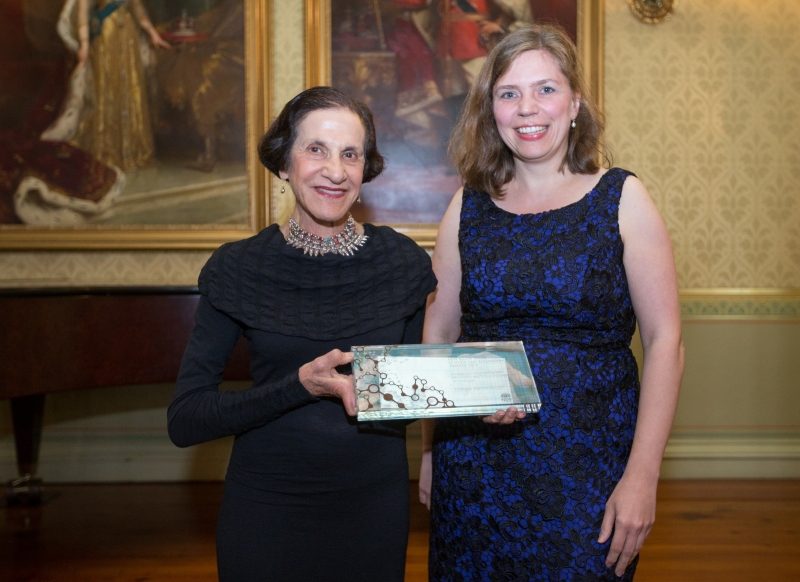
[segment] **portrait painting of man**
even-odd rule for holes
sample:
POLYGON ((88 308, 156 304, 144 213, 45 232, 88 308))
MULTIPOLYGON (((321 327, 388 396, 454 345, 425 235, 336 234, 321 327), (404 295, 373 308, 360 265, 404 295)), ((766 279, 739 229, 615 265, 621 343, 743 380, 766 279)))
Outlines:
POLYGON ((503 35, 523 25, 539 20, 559 23, 576 37, 578 1, 570 0, 332 0, 332 79, 334 85, 350 91, 369 105, 375 115, 379 146, 388 160, 387 169, 375 182, 367 185, 357 210, 360 219, 392 223, 437 223, 451 196, 461 184, 447 158, 447 141, 465 96, 491 49, 503 35))

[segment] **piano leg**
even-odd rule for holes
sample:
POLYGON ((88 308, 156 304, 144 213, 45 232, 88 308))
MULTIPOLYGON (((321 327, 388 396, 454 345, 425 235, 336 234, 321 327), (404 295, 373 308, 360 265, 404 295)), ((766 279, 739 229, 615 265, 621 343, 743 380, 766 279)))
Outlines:
POLYGON ((42 501, 42 488, 41 479, 36 476, 42 431, 45 394, 37 394, 11 398, 10 403, 15 442, 17 465, 19 476, 7 482, 6 491, 6 502, 10 505, 39 505, 42 501))

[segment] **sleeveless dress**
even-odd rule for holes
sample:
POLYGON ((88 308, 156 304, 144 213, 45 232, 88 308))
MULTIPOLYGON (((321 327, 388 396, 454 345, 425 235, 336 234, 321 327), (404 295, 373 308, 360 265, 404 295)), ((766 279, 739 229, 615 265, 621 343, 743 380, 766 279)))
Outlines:
MULTIPOLYGON (((538 581, 621 580, 603 563, 611 542, 597 544, 605 503, 622 475, 632 442, 637 412, 639 388, 637 366, 629 346, 636 325, 622 260, 624 252, 617 219, 622 186, 630 172, 612 167, 582 199, 562 208, 535 214, 516 215, 498 208, 487 194, 464 188, 459 237, 462 272, 460 341, 523 340, 542 401, 541 411, 509 426, 489 426, 476 417, 437 420, 434 440, 430 564, 431 581, 468 580, 538 581)), ((633 579, 635 563, 630 566, 623 579, 633 579)))

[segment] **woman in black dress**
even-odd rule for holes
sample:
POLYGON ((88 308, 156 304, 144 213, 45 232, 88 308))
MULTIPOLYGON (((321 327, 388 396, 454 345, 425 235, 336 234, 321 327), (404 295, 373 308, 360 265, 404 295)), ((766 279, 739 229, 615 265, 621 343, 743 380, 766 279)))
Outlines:
POLYGON ((389 423, 356 424, 353 379, 344 370, 352 360, 351 345, 419 343, 426 299, 436 285, 427 254, 408 238, 386 227, 355 223, 348 211, 358 198, 361 185, 380 174, 384 162, 377 149, 372 115, 365 106, 333 88, 315 87, 290 100, 258 145, 261 163, 292 186, 297 204, 291 218, 283 225, 273 224, 249 239, 221 246, 199 274, 201 300, 179 375, 175 397, 168 410, 169 434, 175 445, 185 446, 229 435, 235 436, 217 528, 217 555, 220 580, 242 582, 257 580, 403 581, 408 528, 408 482, 404 424, 389 423), (243 391, 220 391, 221 375, 233 347, 243 334, 251 355, 252 387, 243 391))

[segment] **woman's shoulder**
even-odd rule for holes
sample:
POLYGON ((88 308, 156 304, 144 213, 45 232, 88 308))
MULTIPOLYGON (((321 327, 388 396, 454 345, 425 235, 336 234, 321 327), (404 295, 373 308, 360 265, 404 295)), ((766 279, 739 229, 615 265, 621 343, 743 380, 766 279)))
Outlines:
POLYGON ((234 241, 226 242, 216 249, 212 255, 221 255, 221 256, 246 252, 255 249, 262 249, 274 243, 277 237, 281 236, 278 224, 271 224, 252 236, 242 239, 234 241))
POLYGON ((427 252, 414 240, 410 237, 396 230, 392 227, 384 225, 376 225, 368 223, 364 225, 367 234, 383 247, 390 247, 395 251, 416 258, 424 259, 429 257, 427 252))
POLYGON ((272 224, 254 235, 244 239, 225 243, 216 249, 209 258, 200 272, 199 283, 202 292, 212 280, 217 283, 221 278, 238 277, 244 271, 252 271, 249 265, 254 266, 256 261, 263 257, 266 250, 277 242, 282 237, 277 224, 272 224))
POLYGON ((622 167, 616 166, 611 166, 611 167, 599 170, 600 178, 600 182, 613 182, 621 184, 625 182, 631 177, 636 179, 636 174, 632 171, 622 167))
POLYGON ((436 284, 436 280, 433 274, 432 263, 429 253, 413 239, 389 226, 365 224, 365 231, 372 239, 369 253, 365 253, 364 260, 370 262, 375 273, 382 273, 382 279, 388 280, 393 277, 399 278, 403 282, 403 286, 409 289, 418 288, 425 294, 433 290, 436 284))
POLYGON ((583 199, 597 203, 618 203, 623 190, 623 188, 628 189, 626 185, 633 182, 638 182, 638 179, 634 173, 629 170, 617 166, 613 166, 608 168, 601 168, 594 174, 585 176, 587 184, 584 191, 588 193, 583 199))

